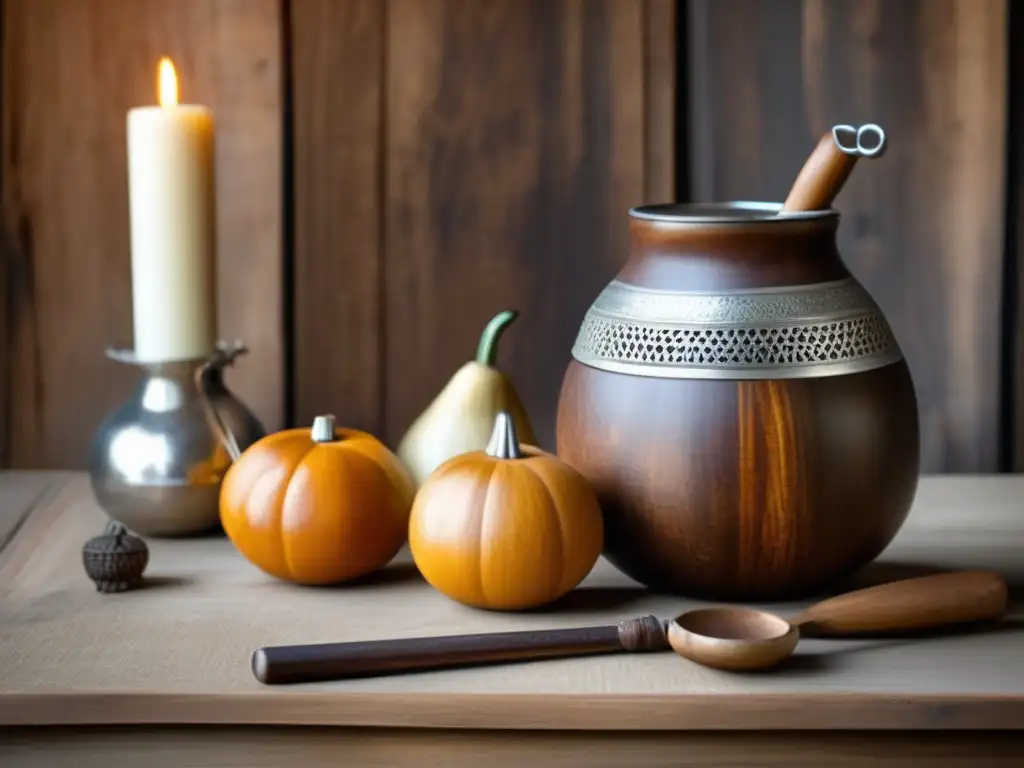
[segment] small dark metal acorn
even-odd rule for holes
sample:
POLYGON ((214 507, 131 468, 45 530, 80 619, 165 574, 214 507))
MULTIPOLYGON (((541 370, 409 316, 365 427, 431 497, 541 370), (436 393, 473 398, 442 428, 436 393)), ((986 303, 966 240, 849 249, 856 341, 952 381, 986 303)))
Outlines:
POLYGON ((111 520, 107 524, 102 534, 87 541, 83 547, 83 562, 87 574, 96 584, 97 590, 104 593, 123 592, 137 585, 148 562, 149 556, 148 547, 142 539, 128 532, 127 528, 121 523, 111 520))

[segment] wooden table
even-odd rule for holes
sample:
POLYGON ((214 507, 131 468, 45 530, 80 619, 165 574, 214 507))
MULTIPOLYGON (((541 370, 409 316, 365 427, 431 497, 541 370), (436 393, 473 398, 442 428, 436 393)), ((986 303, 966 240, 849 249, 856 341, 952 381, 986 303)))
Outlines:
POLYGON ((265 766, 272 765, 489 766, 863 766, 1021 766, 1024 758, 1024 477, 924 477, 911 518, 890 550, 855 581, 858 585, 919 572, 920 567, 991 568, 1004 572, 1015 591, 1013 610, 1003 626, 983 631, 913 640, 807 641, 789 666, 767 673, 739 675, 705 669, 667 653, 583 658, 288 687, 262 687, 249 672, 250 653, 261 645, 612 623, 649 612, 668 617, 696 603, 647 593, 603 563, 559 609, 512 615, 477 611, 455 604, 429 588, 404 556, 368 583, 338 588, 301 588, 270 580, 243 560, 222 537, 152 542, 147 587, 115 596, 97 593, 81 567, 81 544, 104 525, 84 476, 70 473, 0 472, 0 765, 13 766, 265 766))

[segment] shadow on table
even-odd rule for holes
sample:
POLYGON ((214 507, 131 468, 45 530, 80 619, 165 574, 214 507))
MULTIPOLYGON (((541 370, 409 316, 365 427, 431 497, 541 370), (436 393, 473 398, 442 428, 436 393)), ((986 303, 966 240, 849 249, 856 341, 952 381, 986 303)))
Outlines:
POLYGON ((175 575, 164 575, 162 576, 143 576, 140 586, 141 589, 151 590, 152 589, 163 589, 187 587, 195 583, 195 578, 189 576, 175 575))
POLYGON ((649 590, 638 586, 624 586, 620 587, 579 587, 553 603, 533 609, 521 613, 538 614, 555 613, 562 614, 580 612, 623 609, 653 595, 649 590))
POLYGON ((829 594, 836 594, 902 580, 949 572, 953 570, 918 563, 896 562, 873 562, 846 579, 842 580, 833 588, 829 590, 829 594))
POLYGON ((352 580, 341 584, 330 585, 324 588, 339 590, 362 588, 378 586, 384 586, 415 581, 424 582, 423 576, 412 562, 393 562, 383 568, 352 580))
MULTIPOLYGON (((667 593, 653 591, 638 585, 609 587, 579 587, 554 603, 524 612, 533 614, 582 612, 625 609, 653 596, 672 597, 667 593)), ((916 563, 900 562, 877 562, 869 565, 827 590, 798 602, 805 604, 848 592, 873 586, 924 576, 947 572, 951 570, 916 563)), ((1024 610, 1024 585, 1008 582, 1011 614, 1024 610)), ((931 630, 928 634, 934 636, 937 630, 931 630)), ((686 596, 675 596, 684 601, 686 596)), ((729 601, 718 601, 725 604, 729 601)))
MULTIPOLYGON (((884 635, 860 636, 856 638, 858 644, 851 647, 848 640, 820 639, 813 650, 798 649, 796 653, 773 669, 800 674, 817 674, 839 666, 852 654, 859 654, 892 647, 911 644, 920 646, 953 636, 990 635, 1024 632, 1024 617, 1010 617, 997 622, 987 622, 913 633, 909 632, 884 635), (828 648, 835 642, 836 647, 828 648)), ((771 673, 770 669, 738 674, 760 674, 771 673)))

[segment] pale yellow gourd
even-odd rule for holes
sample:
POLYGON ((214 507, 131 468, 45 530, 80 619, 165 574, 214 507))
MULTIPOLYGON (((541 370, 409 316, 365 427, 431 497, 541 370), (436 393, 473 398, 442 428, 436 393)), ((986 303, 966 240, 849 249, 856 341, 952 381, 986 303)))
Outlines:
POLYGON ((457 455, 484 449, 488 444, 498 412, 507 412, 513 420, 516 431, 523 443, 535 445, 535 438, 525 410, 510 379, 496 367, 497 343, 501 335, 518 314, 515 310, 506 310, 495 316, 487 325, 481 335, 475 360, 463 364, 429 406, 412 424, 398 446, 397 453, 419 486, 440 464, 457 455))

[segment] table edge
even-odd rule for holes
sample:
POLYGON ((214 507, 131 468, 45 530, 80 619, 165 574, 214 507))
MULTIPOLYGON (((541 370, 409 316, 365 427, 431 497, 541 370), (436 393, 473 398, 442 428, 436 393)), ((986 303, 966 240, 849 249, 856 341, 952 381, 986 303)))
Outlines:
POLYGON ((762 694, 610 695, 574 694, 391 694, 299 693, 280 695, 260 694, 163 694, 124 692, 44 694, 0 693, 0 727, 23 726, 209 725, 322 726, 499 730, 695 731, 700 730, 1024 730, 1024 695, 826 693, 822 694, 762 694))

